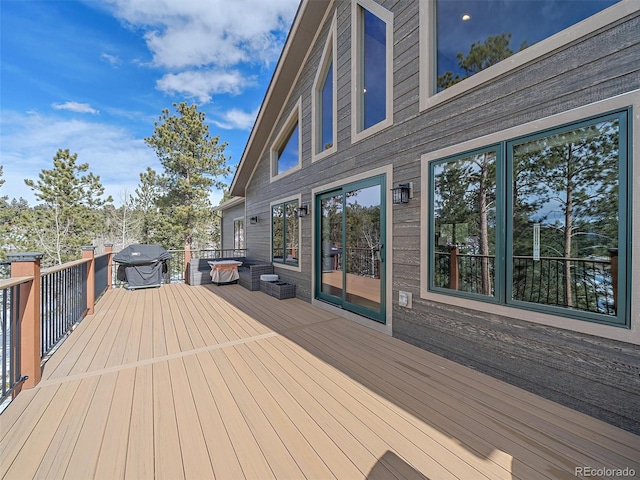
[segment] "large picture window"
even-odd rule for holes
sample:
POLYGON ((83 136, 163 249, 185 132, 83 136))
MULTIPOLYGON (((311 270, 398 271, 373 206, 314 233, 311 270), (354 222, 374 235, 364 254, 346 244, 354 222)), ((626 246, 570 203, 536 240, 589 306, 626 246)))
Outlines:
POLYGON ((429 290, 610 324, 628 326, 628 264, 627 237, 629 217, 628 110, 619 112, 432 162, 429 166, 429 290))
POLYGON ((497 0, 465 0, 461 1, 437 0, 435 6, 437 55, 436 60, 437 91, 443 90, 516 53, 581 21, 614 4, 620 0, 605 0, 542 2, 538 0, 523 0, 508 2, 497 0))
POLYGON ((420 28, 420 111, 440 104, 544 57, 617 22, 629 15, 627 2, 616 0, 563 1, 559 2, 527 0, 504 2, 496 0, 436 0, 419 2, 420 28))
POLYGON ((272 217, 272 262, 279 263, 295 266, 299 266, 299 219, 297 214, 299 203, 298 199, 286 202, 272 205, 271 209, 272 217))

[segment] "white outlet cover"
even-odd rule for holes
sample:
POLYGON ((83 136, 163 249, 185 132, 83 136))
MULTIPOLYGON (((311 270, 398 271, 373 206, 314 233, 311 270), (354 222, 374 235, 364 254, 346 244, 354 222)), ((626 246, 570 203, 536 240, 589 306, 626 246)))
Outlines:
POLYGON ((400 291, 399 294, 399 306, 401 306, 407 308, 412 308, 412 295, 410 292, 400 291))

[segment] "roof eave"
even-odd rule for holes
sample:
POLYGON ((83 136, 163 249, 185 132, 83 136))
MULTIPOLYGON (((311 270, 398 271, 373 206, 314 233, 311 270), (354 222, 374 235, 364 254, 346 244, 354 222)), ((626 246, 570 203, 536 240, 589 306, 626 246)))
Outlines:
POLYGON ((237 196, 231 198, 225 202, 213 208, 214 211, 222 211, 227 209, 238 205, 244 202, 245 201, 244 197, 237 196))
POLYGON ((245 191, 252 174, 271 132, 271 127, 278 119, 282 104, 290 94, 291 88, 304 59, 312 43, 325 11, 333 0, 302 0, 295 17, 260 109, 230 187, 229 191, 232 196, 245 196, 245 191), (262 127, 268 125, 267 129, 262 127))

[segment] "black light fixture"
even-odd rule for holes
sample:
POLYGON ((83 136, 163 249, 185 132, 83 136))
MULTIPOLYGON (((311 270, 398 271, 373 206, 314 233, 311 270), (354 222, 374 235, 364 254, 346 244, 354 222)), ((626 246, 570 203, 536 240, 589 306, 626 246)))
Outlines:
POLYGON ((411 196, 411 183, 403 183, 391 189, 392 193, 392 198, 393 204, 403 204, 408 203, 411 196))
POLYGON ((251 217, 250 218, 250 223, 253 224, 257 224, 258 222, 258 216, 253 216, 251 217))
POLYGON ((308 211, 308 207, 307 205, 303 205, 299 207, 297 211, 297 214, 299 218, 303 218, 307 216, 309 212, 308 211))

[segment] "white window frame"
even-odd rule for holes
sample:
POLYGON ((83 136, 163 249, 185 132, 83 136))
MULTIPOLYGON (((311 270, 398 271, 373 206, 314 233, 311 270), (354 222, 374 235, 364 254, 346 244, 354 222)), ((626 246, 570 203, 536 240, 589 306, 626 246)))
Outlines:
POLYGON ((355 143, 374 134, 379 132, 393 124, 393 13, 371 0, 353 0, 351 12, 352 23, 351 66, 351 142, 355 143), (366 129, 360 131, 363 110, 362 97, 359 91, 361 83, 362 61, 362 30, 360 8, 370 11, 386 24, 386 104, 385 108, 386 112, 385 119, 378 123, 366 129))
POLYGON ((273 182, 293 173, 301 169, 302 163, 302 97, 297 102, 272 145, 270 149, 270 181, 273 182), (298 129, 298 164, 295 166, 279 174, 278 173, 278 152, 288 140, 297 123, 298 129))
POLYGON ((337 36, 337 15, 334 14, 329 33, 321 58, 312 89, 312 162, 320 160, 336 152, 337 150, 337 93, 337 44, 336 40, 337 36), (323 122, 320 114, 324 112, 320 109, 323 82, 328 72, 328 62, 331 58, 333 85, 332 84, 333 98, 332 104, 333 122, 332 130, 333 136, 333 144, 330 148, 320 151, 318 147, 322 139, 322 134, 323 122))
MULTIPOLYGON (((298 265, 296 266, 278 262, 271 262, 274 268, 278 268, 300 272, 302 271, 302 227, 303 223, 302 219, 298 216, 298 265)), ((290 196, 281 198, 275 201, 270 202, 269 211, 270 233, 270 241, 269 239, 271 255, 273 255, 273 223, 272 212, 273 206, 293 201, 298 201, 298 207, 302 206, 302 195, 300 194, 290 196)), ((286 252, 286 245, 285 250, 286 252)))
POLYGON ((542 40, 496 64, 436 94, 436 62, 437 50, 435 10, 436 6, 436 0, 419 1, 419 10, 420 36, 419 40, 420 62, 420 89, 419 110, 423 111, 450 100, 493 80, 522 67, 552 52, 565 47, 569 44, 593 33, 598 30, 616 22, 638 9, 638 0, 624 0, 605 9, 578 23, 542 40))

